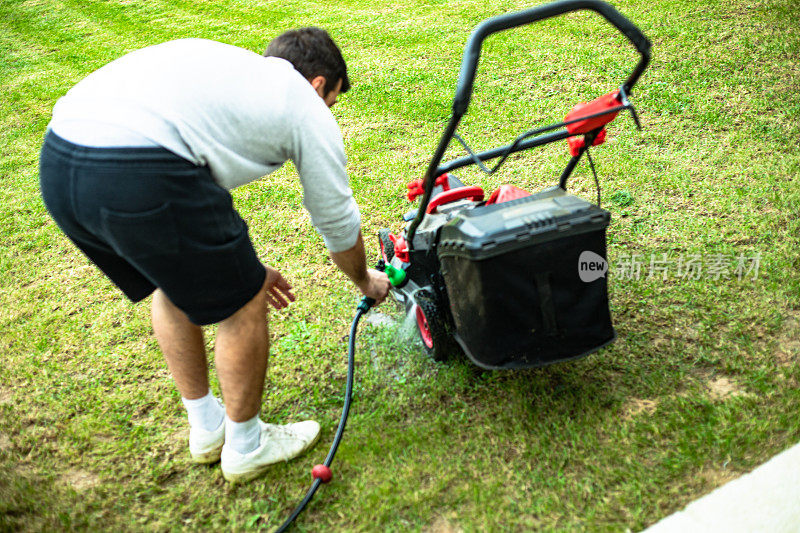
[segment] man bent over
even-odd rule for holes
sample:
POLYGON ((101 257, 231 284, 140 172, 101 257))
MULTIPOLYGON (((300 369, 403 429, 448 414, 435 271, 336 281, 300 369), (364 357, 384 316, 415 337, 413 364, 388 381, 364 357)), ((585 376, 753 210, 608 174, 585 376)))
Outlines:
POLYGON ((85 78, 56 103, 40 157, 40 184, 46 207, 66 235, 135 303, 152 294, 153 329, 188 413, 190 454, 199 463, 220 461, 224 478, 230 481, 253 479, 274 463, 298 456, 316 443, 320 429, 315 420, 285 425, 265 425, 259 417, 269 350, 267 306, 282 309, 295 299, 291 286, 277 270, 260 262, 249 237, 247 225, 235 210, 228 190, 275 171, 289 158, 296 164, 304 195, 303 202, 335 263, 363 293, 381 303, 389 291, 387 275, 367 267, 360 227, 360 216, 348 184, 341 131, 329 109, 350 86, 342 53, 323 29, 307 28, 286 32, 272 41, 263 56, 233 46, 202 39, 181 39, 135 51, 114 61, 85 78), (210 393, 202 325, 217 323, 216 364, 225 407, 210 393))

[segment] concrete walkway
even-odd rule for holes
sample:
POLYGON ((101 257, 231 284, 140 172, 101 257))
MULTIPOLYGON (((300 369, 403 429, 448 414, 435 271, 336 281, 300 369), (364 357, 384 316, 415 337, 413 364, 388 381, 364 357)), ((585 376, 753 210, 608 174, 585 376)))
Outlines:
POLYGON ((748 474, 731 481, 650 527, 643 533, 704 533, 708 532, 733 533, 800 533, 800 443, 774 457, 748 474))

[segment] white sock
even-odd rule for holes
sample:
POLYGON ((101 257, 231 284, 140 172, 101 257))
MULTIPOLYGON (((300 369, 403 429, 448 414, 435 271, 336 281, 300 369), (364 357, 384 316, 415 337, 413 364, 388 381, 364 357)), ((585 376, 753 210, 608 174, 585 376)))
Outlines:
POLYGON ((233 422, 226 414, 225 419, 225 446, 231 446, 234 451, 241 454, 246 454, 254 450, 259 447, 261 429, 258 415, 244 422, 233 422))
POLYGON ((225 417, 225 412, 223 407, 217 398, 209 391, 207 395, 198 399, 191 399, 182 398, 182 401, 187 411, 190 426, 202 428, 207 431, 212 431, 217 429, 223 421, 225 417))

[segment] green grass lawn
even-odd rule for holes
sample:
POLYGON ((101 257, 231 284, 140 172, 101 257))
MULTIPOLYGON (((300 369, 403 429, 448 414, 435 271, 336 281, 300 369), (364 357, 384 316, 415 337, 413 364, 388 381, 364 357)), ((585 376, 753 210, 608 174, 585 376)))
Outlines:
MULTIPOLYGON (((297 531, 617 531, 642 529, 800 440, 800 221, 800 7, 795 0, 621 0, 614 3, 653 41, 653 62, 634 93, 644 130, 623 115, 609 127, 609 142, 593 151, 612 225, 609 229, 610 291, 618 339, 612 346, 582 360, 534 370, 482 373, 463 360, 439 365, 425 358, 414 332, 402 327, 402 313, 388 304, 379 310, 396 318, 398 326, 365 325, 359 337, 355 397, 347 432, 334 464, 334 482, 322 488, 297 524, 297 531), (697 255, 704 264, 698 279, 678 275, 677 264, 697 255), (737 279, 735 258, 759 259, 759 270, 737 279), (624 276, 620 266, 638 257, 644 263, 641 276, 624 276), (667 277, 649 276, 650 259, 668 261, 667 277)), ((283 271, 300 297, 287 311, 271 315, 273 350, 262 417, 271 423, 313 417, 323 424, 323 439, 313 452, 245 486, 228 486, 217 468, 192 465, 187 452, 188 423, 149 326, 149 305, 131 305, 76 251, 48 217, 38 193, 37 154, 54 102, 82 77, 128 51, 174 38, 202 36, 261 52, 270 38, 289 28, 312 24, 327 28, 343 48, 354 86, 334 109, 345 136, 351 180, 374 258, 379 227, 400 228, 406 182, 421 177, 448 116, 462 50, 471 29, 484 18, 531 4, 506 0, 367 2, 100 0, 0 0, 0 181, 0 530, 216 530, 275 529, 305 493, 313 464, 323 461, 338 422, 346 372, 346 336, 357 299, 356 291, 332 265, 302 206, 300 185, 292 167, 233 192, 262 258, 283 271)), ((472 108, 461 132, 480 149, 508 142, 522 129, 557 121, 574 105, 616 88, 637 58, 632 48, 596 15, 575 14, 488 39, 472 108)), ((568 156, 565 142, 511 158, 503 173, 487 178, 467 172, 461 178, 490 190, 502 182, 533 190, 554 183, 568 156)), ((580 165, 571 189, 591 200, 595 190, 588 167, 580 165)))

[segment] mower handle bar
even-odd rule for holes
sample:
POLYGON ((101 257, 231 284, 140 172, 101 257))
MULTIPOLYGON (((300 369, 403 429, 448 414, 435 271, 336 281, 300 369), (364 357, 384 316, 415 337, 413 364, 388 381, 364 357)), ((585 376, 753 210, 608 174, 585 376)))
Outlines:
MULTIPOLYGON (((600 0, 562 0, 522 11, 496 16, 484 21, 475 28, 469 38, 465 48, 453 103, 451 116, 424 177, 425 189, 417 215, 408 229, 407 238, 410 249, 414 249, 414 238, 417 228, 421 222, 432 193, 435 180, 430 178, 440 174, 438 166, 470 102, 482 43, 491 34, 574 11, 586 9, 594 11, 601 15, 631 41, 641 56, 637 65, 620 88, 622 93, 627 95, 646 68, 650 60, 651 43, 638 28, 609 4, 600 0)), ((518 143, 516 151, 556 140, 561 134, 557 132, 518 143)), ((482 160, 499 156, 505 148, 500 148, 480 155, 482 160), (497 150, 501 151, 496 155, 489 155, 497 150)), ((442 168, 454 168, 455 164, 463 161, 456 160, 442 168)))
POLYGON ((651 44, 638 28, 608 3, 598 0, 563 0, 517 12, 496 16, 482 22, 473 31, 465 47, 453 105, 453 114, 460 116, 466 112, 472 95, 474 82, 483 41, 491 34, 578 10, 591 10, 597 12, 620 31, 634 45, 641 56, 639 63, 623 85, 625 93, 629 94, 631 89, 645 69, 649 62, 651 44))

